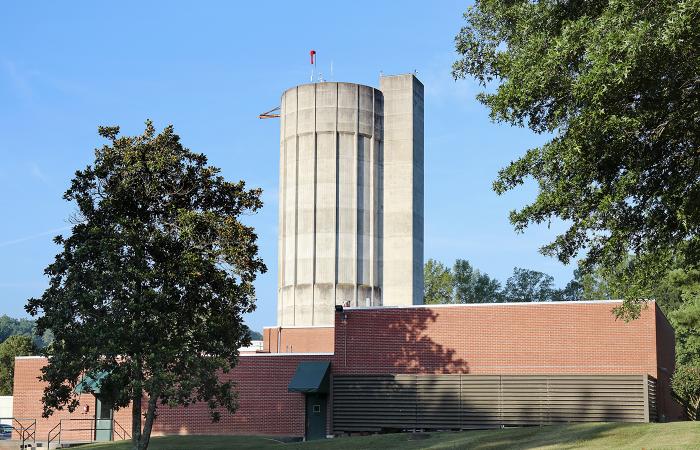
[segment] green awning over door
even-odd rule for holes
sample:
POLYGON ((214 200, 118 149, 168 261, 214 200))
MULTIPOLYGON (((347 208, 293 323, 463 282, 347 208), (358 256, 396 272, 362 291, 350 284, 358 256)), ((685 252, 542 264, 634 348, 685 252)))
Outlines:
POLYGON ((108 375, 108 371, 99 371, 101 372, 92 373, 84 376, 80 382, 76 386, 74 390, 76 394, 88 393, 101 394, 101 385, 104 378, 108 375))
POLYGON ((300 362, 297 367, 294 375, 288 386, 288 392, 315 393, 329 393, 329 373, 330 361, 307 361, 305 362, 300 362))

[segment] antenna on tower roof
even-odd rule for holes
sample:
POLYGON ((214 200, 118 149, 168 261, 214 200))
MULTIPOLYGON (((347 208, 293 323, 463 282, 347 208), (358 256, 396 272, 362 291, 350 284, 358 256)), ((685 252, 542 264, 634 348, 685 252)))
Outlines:
POLYGON ((312 49, 309 54, 310 54, 310 62, 312 66, 311 73, 311 81, 313 84, 314 80, 314 74, 316 66, 316 51, 312 49))

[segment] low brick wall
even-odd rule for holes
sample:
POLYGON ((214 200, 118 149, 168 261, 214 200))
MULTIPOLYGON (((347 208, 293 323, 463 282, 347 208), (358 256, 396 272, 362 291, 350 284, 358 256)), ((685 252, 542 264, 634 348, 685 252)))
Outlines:
MULTIPOLYGON (((254 356, 241 356, 237 367, 224 377, 236 381, 239 395, 239 410, 232 415, 222 410, 221 422, 211 423, 209 409, 204 402, 184 407, 171 408, 160 405, 153 435, 180 434, 266 434, 286 436, 302 436, 304 432, 304 394, 287 392, 287 387, 300 361, 330 360, 333 355, 313 355, 305 354, 283 355, 262 354, 254 356)), ((57 411, 47 419, 41 418, 42 408, 41 400, 44 384, 36 380, 47 359, 39 357, 22 357, 15 360, 15 390, 14 417, 37 418, 37 441, 46 441, 47 433, 62 419, 80 419, 94 417, 95 400, 92 395, 81 395, 81 406, 72 414, 65 411, 57 411), (91 407, 88 415, 82 413, 84 405, 91 407)), ((129 432, 131 431, 131 408, 126 408, 115 412, 115 420, 129 432)), ((88 440, 90 432, 70 432, 63 435, 64 440, 88 440)))
MULTIPOLYGON (((669 380, 673 370, 674 331, 652 301, 639 319, 628 323, 616 320, 610 312, 617 302, 564 302, 556 303, 457 305, 396 308, 350 308, 335 315, 336 328, 283 328, 281 332, 310 349, 328 349, 327 334, 334 343, 334 352, 319 354, 291 353, 262 353, 241 355, 238 366, 225 377, 236 381, 239 394, 239 410, 232 415, 223 412, 221 422, 212 424, 206 404, 196 404, 186 408, 161 407, 154 428, 154 434, 259 434, 301 436, 304 432, 304 394, 287 392, 287 387, 300 361, 330 360, 333 375, 436 374, 502 375, 648 375, 658 380, 658 417, 667 420, 678 420, 681 411, 670 395, 669 380)), ((30 357, 16 359, 14 410, 15 417, 34 417, 38 419, 38 439, 45 440, 46 432, 62 418, 84 418, 80 410, 73 414, 58 412, 48 419, 41 419, 41 398, 43 386, 37 379, 46 359, 30 357)), ((115 419, 130 431, 130 412, 129 408, 116 412, 115 419)), ((90 405, 90 414, 94 414, 94 398, 84 395, 80 403, 90 405)), ((271 331, 266 337, 268 348, 278 339, 271 331)))

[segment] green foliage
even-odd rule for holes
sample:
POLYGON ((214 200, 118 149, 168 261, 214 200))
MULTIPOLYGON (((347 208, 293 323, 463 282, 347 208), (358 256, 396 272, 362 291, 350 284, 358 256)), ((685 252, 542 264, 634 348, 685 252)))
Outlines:
POLYGON ((496 280, 491 278, 486 274, 472 267, 470 263, 466 260, 457 259, 453 267, 455 303, 483 303, 501 301, 500 283, 496 280))
POLYGON ((15 357, 33 355, 35 350, 31 337, 22 335, 12 335, 0 344, 0 396, 7 395, 13 395, 13 387, 14 367, 15 357))
POLYGON ((675 394, 682 402, 684 406, 686 414, 690 420, 698 420, 700 417, 700 365, 680 365, 676 367, 672 380, 672 387, 675 394))
POLYGON ((16 319, 3 314, 0 318, 0 343, 1 343, 11 336, 18 335, 31 337, 35 346, 41 348, 42 348, 49 344, 53 341, 53 334, 49 329, 40 336, 36 335, 36 321, 22 318, 16 319))
POLYGON ((250 339, 253 340, 263 340, 263 336, 262 333, 258 332, 259 331, 250 330, 250 339))
POLYGON ((570 301, 582 299, 584 288, 579 270, 574 271, 575 278, 568 283, 564 289, 553 289, 553 277, 544 273, 528 269, 516 268, 503 289, 499 281, 473 267, 467 260, 457 259, 452 270, 440 262, 429 258, 424 267, 424 303, 429 304, 463 303, 521 302, 538 301, 570 301))
POLYGON ((424 304, 440 304, 453 303, 454 281, 451 269, 440 262, 433 259, 428 259, 424 266, 424 304))
POLYGON ((506 282, 503 294, 504 300, 508 302, 530 302, 551 301, 554 295, 553 281, 553 277, 542 272, 515 267, 513 273, 506 282))
POLYGON ((599 265, 614 269, 634 253, 636 263, 625 266, 619 284, 632 318, 637 311, 632 300, 649 297, 656 283, 681 256, 690 269, 700 266, 700 159, 696 153, 700 145, 700 32, 700 0, 562 2, 549 0, 479 0, 465 13, 466 25, 456 37, 456 48, 461 57, 453 66, 454 78, 473 77, 489 90, 477 98, 490 109, 490 118, 552 135, 547 144, 531 149, 500 172, 493 188, 500 194, 515 188, 532 177, 540 190, 534 202, 510 214, 511 221, 519 232, 528 226, 561 218, 569 228, 541 251, 566 263, 585 249, 584 269, 599 265))
POLYGON ((562 289, 555 289, 552 298, 555 301, 572 301, 583 300, 584 288, 581 278, 581 273, 579 269, 574 269, 574 278, 568 282, 566 286, 562 289))
MULTIPOLYGON (((643 282, 650 287, 629 286, 628 283, 637 283, 634 279, 630 280, 626 275, 630 271, 629 266, 635 264, 635 258, 630 258, 612 268, 597 266, 583 275, 577 270, 576 280, 582 285, 582 299, 590 300, 622 299, 630 289, 635 289, 639 292, 646 291, 646 298, 655 300, 663 312, 668 315, 683 305, 683 294, 696 280, 698 271, 684 269, 682 263, 667 272, 663 277, 643 282)), ((629 320, 635 318, 643 306, 644 302, 631 300, 623 308, 615 308, 616 316, 624 320, 629 320)), ((687 294, 685 298, 690 298, 687 294)))
POLYGON ((56 340, 44 353, 50 358, 40 377, 47 383, 43 398, 45 417, 64 407, 74 411, 78 401, 72 391, 83 375, 104 371, 110 374, 102 383, 102 396, 117 408, 132 404, 132 436, 134 448, 147 449, 158 404, 183 405, 204 401, 211 409, 213 420, 219 420, 219 408, 234 412, 237 405, 233 383, 220 381, 217 374, 229 371, 237 362, 238 348, 251 342, 249 332, 241 317, 254 309, 256 275, 267 270, 259 257, 254 230, 240 221, 241 216, 255 212, 262 206, 260 189, 246 190, 244 182, 230 183, 219 174, 220 170, 207 164, 207 157, 184 148, 170 125, 158 135, 149 121, 142 136, 118 137, 119 127, 100 127, 100 134, 110 142, 95 151, 95 163, 77 172, 63 198, 78 205, 71 236, 54 239, 62 250, 45 271, 50 280, 49 287, 40 298, 29 299, 26 310, 37 319, 37 331, 54 330, 56 340), (143 395, 148 397, 143 428, 141 428, 143 395))
POLYGON ((695 278, 694 282, 683 289, 683 296, 686 300, 684 304, 670 314, 670 319, 675 330, 677 347, 676 350, 676 362, 680 365, 694 365, 700 368, 700 286, 695 278))

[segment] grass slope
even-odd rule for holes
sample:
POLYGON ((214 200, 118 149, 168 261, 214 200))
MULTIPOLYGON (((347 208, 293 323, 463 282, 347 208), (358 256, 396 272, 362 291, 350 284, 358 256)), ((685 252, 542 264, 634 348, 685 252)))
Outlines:
MULTIPOLYGON (((662 424, 633 424, 599 423, 477 431, 431 433, 429 438, 424 440, 411 440, 409 434, 390 434, 340 438, 302 443, 283 444, 271 438, 247 436, 174 436, 153 438, 149 450, 189 450, 202 449, 213 450, 246 449, 332 450, 343 449, 452 449, 457 448, 480 449, 573 449, 577 448, 624 449, 660 449, 665 448, 700 449, 700 424, 696 422, 679 422, 662 424)), ((86 450, 126 450, 130 448, 128 442, 97 444, 79 447, 86 450)))

